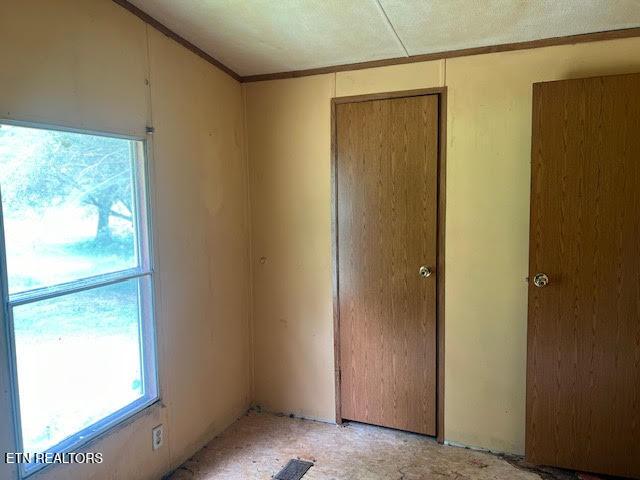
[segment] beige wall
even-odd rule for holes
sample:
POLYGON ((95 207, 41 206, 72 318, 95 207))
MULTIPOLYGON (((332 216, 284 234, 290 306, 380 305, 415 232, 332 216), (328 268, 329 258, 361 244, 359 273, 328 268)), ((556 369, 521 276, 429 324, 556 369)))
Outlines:
POLYGON ((500 451, 523 453, 524 433, 527 277, 531 83, 539 81, 615 73, 640 71, 640 38, 494 54, 245 85, 253 220, 253 318, 255 333, 255 401, 270 410, 289 412, 329 421, 334 419, 330 234, 330 97, 447 85, 448 92, 446 269, 445 436, 448 441, 500 451))
MULTIPOLYGON (((163 405, 154 407, 87 448, 104 453, 105 462, 98 466, 54 467, 36 478, 73 480, 100 479, 156 479, 191 455, 206 441, 241 415, 250 403, 249 287, 247 173, 244 155, 242 90, 239 84, 109 0, 33 0, 28 2, 4 1, 0 5, 0 117, 133 135, 143 135, 147 124, 155 125, 151 178, 155 237, 160 376, 163 405), (167 434, 165 446, 154 453, 151 448, 151 427, 163 422, 167 434)), ((12 451, 7 379, 0 377, 0 451, 12 451)), ((0 478, 12 478, 7 466, 0 461, 0 478)))
POLYGON ((333 373, 330 241, 329 193, 329 156, 330 112, 327 108, 327 99, 334 95, 334 75, 324 75, 297 80, 250 85, 246 90, 247 128, 252 134, 249 147, 251 181, 254 302, 254 373, 255 399, 270 410, 291 412, 313 418, 330 419, 333 406, 332 387, 333 373))

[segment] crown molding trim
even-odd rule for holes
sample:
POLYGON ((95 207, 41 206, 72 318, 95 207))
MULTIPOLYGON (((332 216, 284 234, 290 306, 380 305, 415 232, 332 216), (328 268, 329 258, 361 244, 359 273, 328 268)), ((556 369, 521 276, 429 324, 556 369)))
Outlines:
POLYGON ((633 37, 640 37, 640 27, 557 37, 521 42, 454 50, 425 54, 340 65, 293 71, 264 74, 252 75, 242 77, 241 82, 245 83, 272 80, 295 78, 322 74, 365 69, 387 66, 429 61, 468 56, 511 51, 523 50, 562 45, 575 44, 633 37))

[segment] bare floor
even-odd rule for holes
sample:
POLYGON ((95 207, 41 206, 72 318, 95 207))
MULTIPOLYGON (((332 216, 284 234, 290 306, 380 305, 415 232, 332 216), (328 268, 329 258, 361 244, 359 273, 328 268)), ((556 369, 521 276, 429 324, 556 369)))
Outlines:
POLYGON ((315 463, 302 480, 316 480, 347 479, 352 480, 385 479, 401 480, 444 479, 469 480, 541 480, 537 474, 520 469, 494 455, 462 448, 440 445, 430 438, 418 435, 374 426, 352 423, 339 426, 318 422, 263 413, 249 412, 211 442, 170 476, 170 480, 240 479, 244 480, 271 479, 291 458, 298 458, 315 463))

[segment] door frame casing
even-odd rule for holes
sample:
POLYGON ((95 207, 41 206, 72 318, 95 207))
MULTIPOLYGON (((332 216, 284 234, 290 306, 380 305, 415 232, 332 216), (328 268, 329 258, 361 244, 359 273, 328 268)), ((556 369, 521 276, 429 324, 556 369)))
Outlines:
POLYGON ((341 387, 339 293, 339 279, 338 256, 339 250, 338 239, 337 156, 337 135, 336 106, 340 104, 363 102, 377 100, 433 95, 438 95, 437 192, 436 279, 436 428, 436 438, 439 443, 444 443, 444 379, 445 289, 445 217, 446 173, 446 140, 447 86, 421 89, 339 97, 331 98, 331 241, 333 316, 334 342, 335 413, 337 425, 342 423, 341 408, 341 387))

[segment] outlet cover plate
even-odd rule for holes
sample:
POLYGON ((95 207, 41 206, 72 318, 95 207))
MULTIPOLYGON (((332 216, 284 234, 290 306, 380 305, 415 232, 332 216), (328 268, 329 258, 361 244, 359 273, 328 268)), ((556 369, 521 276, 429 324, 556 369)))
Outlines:
POLYGON ((161 424, 152 429, 152 446, 153 450, 158 450, 164 443, 164 426, 161 424))

